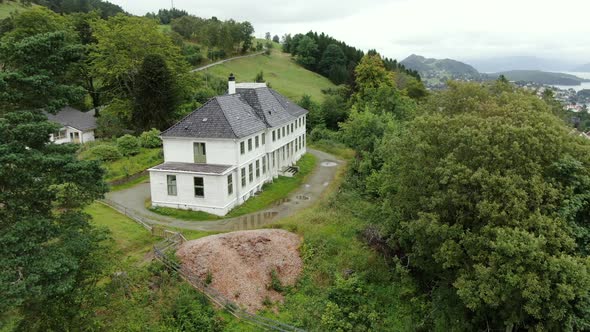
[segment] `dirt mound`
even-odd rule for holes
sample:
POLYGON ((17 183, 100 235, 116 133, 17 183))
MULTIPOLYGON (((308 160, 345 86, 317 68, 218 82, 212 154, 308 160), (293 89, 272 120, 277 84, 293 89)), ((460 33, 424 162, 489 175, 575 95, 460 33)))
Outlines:
POLYGON ((197 276, 231 300, 244 307, 250 312, 254 312, 262 308, 265 301, 282 301, 283 296, 272 288, 273 279, 272 274, 279 279, 281 285, 293 285, 302 269, 302 263, 298 249, 301 241, 297 235, 283 230, 276 230, 264 229, 262 230, 240 231, 210 236, 184 243, 176 253, 182 263, 182 268, 197 276))

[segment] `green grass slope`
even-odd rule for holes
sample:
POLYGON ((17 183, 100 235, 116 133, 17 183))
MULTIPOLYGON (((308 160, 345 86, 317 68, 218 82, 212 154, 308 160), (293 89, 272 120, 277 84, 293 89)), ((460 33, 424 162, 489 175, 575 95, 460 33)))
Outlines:
POLYGON ((16 12, 26 10, 32 7, 30 6, 25 6, 20 3, 21 2, 13 1, 5 1, 1 3, 0 4, 0 19, 3 19, 9 16, 12 12, 16 12))
POLYGON ((300 66, 291 59, 290 55, 282 52, 275 47, 270 56, 263 55, 239 59, 227 62, 210 68, 205 70, 217 76, 225 78, 231 73, 235 74, 237 82, 253 82, 257 74, 263 70, 265 80, 269 83, 271 87, 279 92, 293 101, 298 101, 304 94, 308 94, 316 101, 320 101, 324 99, 321 89, 335 88, 335 85, 326 78, 316 73, 310 71, 300 66))

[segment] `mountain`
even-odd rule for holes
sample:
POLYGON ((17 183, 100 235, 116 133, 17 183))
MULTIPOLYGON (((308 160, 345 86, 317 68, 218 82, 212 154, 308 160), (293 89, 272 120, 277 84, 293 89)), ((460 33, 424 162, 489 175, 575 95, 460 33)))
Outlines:
POLYGON ((488 74, 488 76, 495 78, 503 74, 508 80, 515 81, 534 82, 532 83, 551 85, 573 85, 571 86, 579 85, 583 82, 587 82, 590 81, 570 74, 551 72, 547 72, 536 70, 514 70, 510 71, 506 71, 488 74))
POLYGON ((469 59, 468 62, 481 72, 488 73, 518 70, 530 70, 553 71, 568 71, 577 64, 563 60, 549 59, 532 56, 507 56, 505 57, 483 58, 473 59, 469 59))
POLYGON ((406 68, 418 71, 422 79, 429 87, 438 87, 444 84, 445 81, 450 79, 457 80, 466 80, 470 81, 477 80, 481 80, 482 78, 479 72, 471 66, 462 62, 450 59, 440 59, 428 58, 418 55, 413 54, 400 62, 406 68))
POLYGON ((590 72, 590 63, 585 64, 581 65, 575 67, 570 71, 575 72, 590 72))

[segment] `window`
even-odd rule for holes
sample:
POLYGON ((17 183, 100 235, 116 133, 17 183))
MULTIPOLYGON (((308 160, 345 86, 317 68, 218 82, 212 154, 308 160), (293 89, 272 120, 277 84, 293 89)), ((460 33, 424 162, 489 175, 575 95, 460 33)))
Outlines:
POLYGON ((292 122, 290 126, 291 126, 291 132, 293 132, 293 129, 294 125, 292 122))
POLYGON ((302 143, 304 148, 306 144, 305 137, 305 133, 302 138, 302 143))
POLYGON ((284 138, 285 134, 285 127, 282 127, 282 135, 284 138))
POLYGON ((281 129, 279 129, 281 128, 277 129, 278 137, 279 140, 281 137, 281 129))
POLYGON ((248 139, 248 151, 252 151, 252 139, 250 139, 252 138, 248 139))
POLYGON ((299 136, 298 141, 299 149, 303 148, 302 147, 302 136, 299 136))
POLYGON ((176 175, 167 175, 167 187, 168 195, 172 196, 176 196, 177 194, 177 188, 176 175))
POLYGON ((206 163, 206 152, 205 143, 194 142, 193 144, 194 156, 194 162, 197 163, 206 163))
POLYGON ((282 160, 285 160, 285 146, 283 146, 282 149, 282 160))
POLYGON ((246 185, 246 169, 245 167, 241 169, 241 183, 242 187, 245 187, 246 185))
POLYGON ((233 193, 233 178, 232 174, 229 174, 227 178, 227 185, 228 195, 232 195, 233 193))
POLYGON ((298 118, 295 122, 295 129, 299 128, 298 127, 298 118))
POLYGON ((204 181, 202 177, 194 177, 194 193, 195 197, 204 197, 204 181))
POLYGON ((257 160, 255 161, 256 165, 256 177, 259 178, 260 176, 260 160, 257 160))
POLYGON ((289 135, 290 131, 289 132, 290 126, 289 125, 285 126, 287 127, 287 131, 286 129, 287 135, 289 135))
POLYGON ((277 151, 273 151, 272 156, 272 167, 274 168, 276 165, 276 157, 275 152, 277 151))
POLYGON ((66 130, 65 128, 61 128, 56 132, 54 134, 54 139, 62 139, 66 138, 66 130))
POLYGON ((295 145, 295 150, 297 153, 298 149, 297 139, 294 141, 295 145))
POLYGON ((261 136, 261 142, 262 140, 261 144, 264 145, 265 145, 265 133, 262 133, 261 136))
POLYGON ((248 168, 249 172, 249 180, 250 184, 252 182, 254 177, 253 168, 253 164, 251 164, 253 163, 249 164, 248 168))
POLYGON ((287 150, 287 158, 289 158, 290 154, 290 145, 289 142, 286 146, 287 150))
POLYGON ((272 132, 272 141, 275 142, 276 140, 276 134, 274 129, 272 132))
POLYGON ((262 158, 262 173, 265 174, 266 172, 266 158, 264 155, 262 158))
POLYGON ((243 154, 241 155, 245 154, 245 142, 243 141, 241 142, 240 143, 240 154, 243 154))
POLYGON ((258 148, 259 146, 259 136, 256 136, 255 139, 255 148, 258 148))

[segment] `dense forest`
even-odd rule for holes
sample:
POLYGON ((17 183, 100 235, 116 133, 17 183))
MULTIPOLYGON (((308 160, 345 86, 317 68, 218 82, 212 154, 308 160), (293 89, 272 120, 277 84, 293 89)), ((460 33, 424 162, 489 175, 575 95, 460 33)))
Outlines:
MULTIPOLYGON (((446 91, 427 92, 417 74, 373 51, 365 53, 323 34, 285 35, 281 47, 301 65, 332 79, 339 87, 327 90, 321 102, 305 95, 298 103, 308 110, 308 146, 333 153, 349 162, 331 195, 297 217, 275 226, 305 235, 301 251, 305 266, 300 282, 284 292, 285 304, 263 313, 310 331, 461 331, 590 330, 590 141, 575 134, 561 105, 548 93, 540 98, 507 82, 504 78, 482 84, 450 82, 446 91)), ((189 47, 240 53, 254 48, 251 24, 199 18, 178 10, 164 11, 137 18, 98 1, 48 1, 0 22, 0 268, 0 328, 19 331, 81 330, 236 331, 244 328, 207 302, 162 265, 143 262, 132 267, 121 264, 123 254, 113 249, 113 234, 94 225, 88 212, 92 203, 110 189, 104 181, 104 161, 134 154, 142 147, 158 147, 158 133, 214 96, 226 92, 226 80, 191 71, 189 47), (57 129, 40 111, 54 112, 66 105, 98 110, 98 135, 105 141, 86 147, 48 144, 49 135, 57 129), (172 32, 161 28, 169 22, 172 32)))

